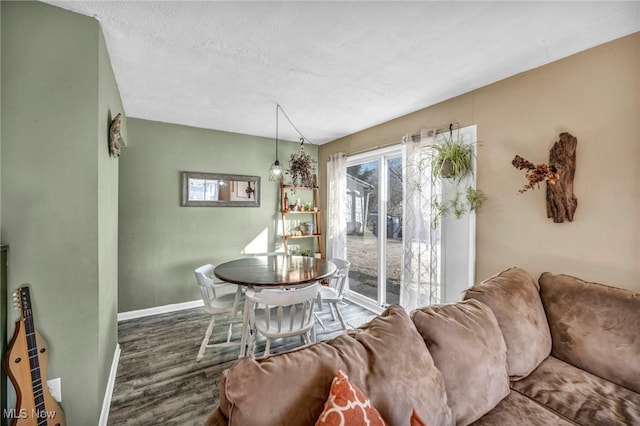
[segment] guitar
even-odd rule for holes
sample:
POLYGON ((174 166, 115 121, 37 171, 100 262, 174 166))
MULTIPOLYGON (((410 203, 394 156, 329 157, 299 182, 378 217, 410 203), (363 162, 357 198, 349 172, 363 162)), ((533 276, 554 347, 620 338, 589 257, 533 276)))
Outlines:
POLYGON ((5 361, 5 368, 16 391, 17 399, 16 409, 12 413, 12 426, 65 426, 66 422, 63 411, 51 395, 46 384, 48 361, 48 346, 46 342, 35 329, 30 298, 30 292, 28 287, 20 287, 16 292, 14 299, 21 310, 21 318, 16 323, 15 331, 9 347, 5 361))

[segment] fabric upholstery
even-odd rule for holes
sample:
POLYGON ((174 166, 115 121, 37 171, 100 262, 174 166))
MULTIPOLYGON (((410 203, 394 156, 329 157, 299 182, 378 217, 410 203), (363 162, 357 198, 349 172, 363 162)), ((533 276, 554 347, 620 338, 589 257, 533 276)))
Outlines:
POLYGON ((226 378, 228 374, 228 369, 222 371, 220 379, 220 409, 223 415, 228 418, 229 414, 228 410, 229 404, 228 400, 226 398, 226 393, 223 391, 226 387, 226 378))
POLYGON ((411 315, 413 321, 424 340, 433 358, 436 367, 442 372, 448 401, 457 425, 468 425, 493 408, 509 393, 506 352, 506 347, 496 319, 491 310, 477 299, 463 302, 425 307, 413 311, 411 315))
POLYGON ((326 402, 323 410, 314 426, 341 426, 358 425, 381 426, 388 426, 387 424, 369 400, 358 387, 349 382, 348 378, 342 371, 338 371, 332 382, 329 395, 326 402))
POLYGON ((227 373, 223 392, 227 392, 224 402, 228 407, 220 407, 229 419, 229 424, 246 426, 257 425, 263 426, 276 425, 312 425, 322 412, 335 372, 340 369, 347 374, 350 381, 360 388, 388 423, 393 426, 407 426, 413 407, 430 426, 443 426, 452 424, 451 412, 447 404, 443 380, 422 340, 405 311, 400 306, 391 306, 382 314, 360 328, 352 330, 334 339, 296 350, 260 359, 244 358, 234 363, 227 373))
POLYGON ((463 302, 420 308, 408 316, 402 308, 394 306, 368 324, 330 341, 263 359, 242 358, 222 375, 220 405, 210 416, 205 425, 313 425, 321 413, 336 371, 343 370, 391 426, 419 425, 420 416, 428 426, 472 424, 476 426, 529 425, 537 426, 602 425, 640 425, 640 295, 624 290, 587 282, 565 275, 542 274, 538 284, 523 269, 511 268, 469 289, 463 302))
POLYGON ((541 296, 551 327, 551 333, 553 340, 553 355, 571 364, 636 392, 640 392, 640 295, 626 290, 595 283, 588 283, 572 276, 544 273, 540 278, 541 296))
POLYGON ((481 418, 472 424, 472 426, 510 426, 514 425, 531 426, 571 426, 577 424, 566 419, 516 391, 513 391, 495 407, 481 418))
POLYGON ((540 298, 538 285, 528 272, 520 268, 512 268, 502 272, 467 290, 464 296, 464 300, 472 299, 479 300, 491 308, 500 326, 506 344, 509 374, 512 379, 524 378, 539 365, 551 353, 551 336, 544 309, 540 298))
POLYGON ((601 426, 614 425, 640 425, 640 394, 634 392, 575 367, 554 357, 549 357, 527 378, 512 383, 512 388, 546 406, 558 413, 583 425, 597 425, 601 426))

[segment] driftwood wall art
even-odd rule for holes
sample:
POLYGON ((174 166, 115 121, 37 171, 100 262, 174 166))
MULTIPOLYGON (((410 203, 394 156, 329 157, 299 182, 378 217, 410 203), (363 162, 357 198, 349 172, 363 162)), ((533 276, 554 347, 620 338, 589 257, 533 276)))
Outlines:
POLYGON ((550 151, 550 158, 549 162, 550 166, 554 166, 559 172, 559 178, 555 185, 547 185, 546 199, 547 201, 547 217, 553 218, 554 223, 562 223, 566 219, 572 222, 578 204, 577 199, 573 193, 573 183, 576 165, 576 160, 577 138, 566 132, 559 134, 560 139, 553 146, 550 151))
POLYGON ((575 173, 576 159, 577 138, 566 132, 559 134, 559 139, 550 150, 550 159, 548 165, 543 163, 536 165, 516 154, 511 164, 519 170, 526 170, 526 178, 529 182, 518 192, 523 193, 530 189, 539 188, 540 182, 547 182, 546 198, 547 202, 547 217, 552 218, 555 223, 562 223, 566 219, 571 222, 577 207, 577 199, 573 193, 573 181, 575 173))

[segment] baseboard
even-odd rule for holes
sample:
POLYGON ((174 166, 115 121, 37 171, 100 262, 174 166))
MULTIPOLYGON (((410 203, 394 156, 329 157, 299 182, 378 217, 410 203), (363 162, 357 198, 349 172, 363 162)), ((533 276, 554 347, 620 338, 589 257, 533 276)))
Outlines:
POLYGON ((107 422, 112 398, 116 377, 117 371, 121 350, 119 344, 116 344, 116 349, 115 349, 110 372, 104 397, 103 402, 102 408, 98 425, 101 426, 107 426, 107 422))
POLYGON ((204 306, 204 302, 200 299, 195 301, 166 305, 138 310, 118 313, 118 321, 122 321, 154 315, 171 312, 200 307, 204 306))

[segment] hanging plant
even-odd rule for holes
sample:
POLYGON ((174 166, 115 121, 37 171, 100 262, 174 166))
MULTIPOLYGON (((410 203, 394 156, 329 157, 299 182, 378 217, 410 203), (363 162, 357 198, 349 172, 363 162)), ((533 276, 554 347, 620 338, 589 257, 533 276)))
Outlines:
POLYGON ((438 196, 434 195, 431 200, 431 207, 433 212, 433 216, 431 222, 432 228, 436 230, 440 224, 441 219, 449 213, 449 208, 443 204, 438 196))
POLYGON ((466 197, 469 208, 469 211, 474 211, 481 207, 487 198, 481 190, 474 189, 473 187, 469 186, 467 189, 466 197))
POLYGON ((472 161, 474 153, 473 149, 473 145, 465 144, 459 136, 454 139, 451 135, 449 138, 445 138, 444 142, 432 145, 432 173, 435 178, 453 178, 459 180, 466 176, 472 169, 472 161))
POLYGON ((474 167, 477 142, 464 142, 467 135, 453 134, 452 123, 449 135, 445 135, 441 143, 426 144, 418 151, 412 164, 407 164, 407 174, 406 178, 407 186, 420 197, 419 204, 424 209, 426 218, 435 230, 440 226, 444 217, 453 216, 458 219, 479 209, 488 198, 482 191, 475 188, 475 180, 474 167), (423 182, 429 179, 432 186, 428 186, 429 182, 423 182))
POLYGON ((310 154, 306 153, 301 143, 301 145, 298 152, 291 155, 287 172, 291 177, 291 183, 295 186, 300 186, 313 187, 314 185, 315 161, 310 154))
POLYGON ((456 218, 459 219, 466 213, 466 207, 463 200, 461 200, 461 194, 460 192, 456 192, 455 196, 453 198, 450 202, 451 209, 453 212, 456 218))
POLYGON ((450 213, 454 214, 457 219, 459 219, 466 214, 476 210, 481 207, 484 202, 487 198, 481 191, 476 189, 471 186, 468 186, 465 192, 456 191, 455 195, 449 201, 444 201, 438 196, 433 196, 431 203, 433 217, 432 228, 437 228, 440 223, 440 220, 450 213))

